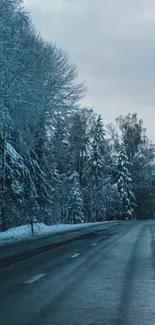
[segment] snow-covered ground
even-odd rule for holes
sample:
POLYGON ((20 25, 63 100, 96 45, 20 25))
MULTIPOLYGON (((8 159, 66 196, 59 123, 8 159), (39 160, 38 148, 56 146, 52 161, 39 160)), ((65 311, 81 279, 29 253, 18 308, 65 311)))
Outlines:
POLYGON ((106 221, 108 222, 93 223, 89 223, 73 225, 63 224, 58 225, 48 226, 43 223, 38 223, 34 225, 34 229, 35 231, 33 236, 31 233, 31 229, 30 225, 26 225, 10 229, 5 232, 0 232, 0 246, 3 247, 7 245, 8 245, 20 242, 39 238, 44 237, 51 235, 55 235, 70 231, 74 231, 79 230, 84 228, 101 224, 105 224, 110 222, 106 221))

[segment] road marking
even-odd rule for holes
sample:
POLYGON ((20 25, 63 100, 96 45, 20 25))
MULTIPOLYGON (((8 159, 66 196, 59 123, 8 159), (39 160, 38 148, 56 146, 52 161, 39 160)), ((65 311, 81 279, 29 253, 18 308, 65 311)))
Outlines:
POLYGON ((30 284, 36 281, 45 276, 45 274, 40 274, 36 276, 25 282, 25 284, 30 284))
POLYGON ((92 247, 96 246, 97 244, 98 243, 94 243, 93 245, 92 243, 92 247))
POLYGON ((72 254, 71 258, 75 258, 79 256, 80 254, 81 253, 77 253, 73 255, 72 254))

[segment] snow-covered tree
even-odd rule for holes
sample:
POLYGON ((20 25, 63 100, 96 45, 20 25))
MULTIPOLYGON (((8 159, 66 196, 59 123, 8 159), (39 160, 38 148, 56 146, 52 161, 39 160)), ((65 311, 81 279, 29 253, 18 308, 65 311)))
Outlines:
POLYGON ((79 175, 80 186, 81 185, 82 185, 84 180, 85 174, 84 176, 90 145, 90 140, 94 123, 94 113, 92 110, 83 108, 85 109, 83 109, 78 110, 72 117, 71 122, 69 141, 70 147, 70 155, 71 159, 70 163, 70 167, 72 171, 76 171, 79 175))
POLYGON ((75 224, 84 222, 83 205, 83 201, 82 194, 80 189, 79 176, 77 172, 73 172, 71 176, 69 177, 70 187, 69 196, 69 200, 68 205, 69 203, 68 210, 68 221, 75 224))
POLYGON ((110 155, 107 141, 105 138, 105 132, 101 115, 99 115, 96 122, 95 123, 93 133, 91 149, 90 154, 90 160, 89 158, 90 164, 91 172, 95 179, 95 185, 98 186, 99 180, 99 178, 103 179, 107 176, 109 164, 110 164, 110 155))
POLYGON ((5 230, 9 227, 25 223, 29 214, 33 211, 37 216, 39 220, 48 223, 96 221, 118 217, 122 201, 122 210, 125 216, 134 217, 135 209, 137 217, 149 218, 154 215, 155 189, 155 168, 154 164, 155 152, 155 146, 147 139, 142 120, 138 120, 137 114, 128 114, 117 119, 118 132, 111 124, 108 128, 110 139, 105 132, 101 116, 96 116, 92 109, 86 108, 80 108, 80 101, 85 91, 84 85, 78 83, 78 73, 75 65, 71 64, 67 54, 55 45, 46 42, 38 34, 31 21, 30 16, 23 5, 23 0, 0 0, 0 219, 1 229, 5 230), (119 153, 119 161, 118 172, 116 158, 121 141, 126 149, 126 153, 119 153), (135 205, 135 192, 137 207, 135 205), (116 177, 118 182, 116 187, 116 177))
POLYGON ((138 119, 137 114, 127 114, 129 115, 117 117, 117 124, 119 127, 119 132, 121 140, 124 145, 126 149, 127 156, 130 163, 128 167, 132 178, 134 191, 136 198, 137 207, 136 208, 136 214, 137 218, 151 218, 154 210, 153 206, 154 198, 154 175, 153 168, 154 170, 155 147, 153 143, 147 138, 146 134, 146 130, 143 125, 143 121, 138 119))
POLYGON ((122 217, 125 218, 131 219, 135 218, 135 207, 136 209, 135 197, 131 176, 129 172, 128 166, 129 166, 128 158, 126 154, 125 148, 122 146, 119 152, 118 159, 118 175, 117 184, 120 195, 120 199, 122 204, 122 217))
MULTIPOLYGON (((33 193, 34 197, 37 197, 36 189, 31 176, 30 172, 28 168, 25 164, 23 159, 11 145, 6 141, 5 156, 5 177, 3 181, 3 194, 1 191, 1 204, 0 219, 1 229, 5 230, 13 225, 18 226, 27 222, 27 218, 31 212, 29 204, 29 200, 32 193, 33 193)), ((35 207, 37 207, 37 201, 34 199, 35 207)))
POLYGON ((100 115, 99 115, 94 122, 92 134, 90 141, 91 145, 90 146, 88 164, 87 179, 88 177, 88 185, 85 191, 89 197, 89 202, 91 207, 90 212, 90 219, 93 221, 105 220, 106 216, 105 189, 105 185, 107 182, 109 172, 110 162, 110 154, 109 150, 108 143, 105 137, 105 132, 102 119, 100 115))
MULTIPOLYGON (((23 159, 23 163, 29 171, 36 190, 36 200, 40 209, 39 215, 47 221, 51 220, 50 212, 53 202, 54 190, 52 182, 53 163, 56 163, 60 174, 64 168, 65 150, 60 154, 63 145, 61 141, 55 138, 57 142, 54 146, 49 144, 53 130, 55 130, 59 120, 63 121, 67 126, 67 120, 74 110, 83 93, 85 87, 77 82, 77 71, 76 66, 71 64, 66 53, 52 44, 45 42, 38 34, 34 28, 29 15, 23 6, 22 0, 1 0, 0 3, 0 103, 0 134, 6 130, 6 140, 21 157, 23 159), (51 163, 50 158, 52 154, 48 152, 50 147, 55 150, 55 161, 51 163), (62 147, 59 148, 60 142, 62 147)), ((6 177, 8 172, 6 168, 6 177)), ((63 175, 60 175, 61 180, 63 175)))

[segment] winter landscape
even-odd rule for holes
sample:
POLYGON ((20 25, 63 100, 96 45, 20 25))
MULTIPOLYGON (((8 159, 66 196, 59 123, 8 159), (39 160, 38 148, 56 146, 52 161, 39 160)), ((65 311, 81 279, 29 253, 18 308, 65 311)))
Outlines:
MULTIPOLYGON (((87 80, 81 81, 78 73, 78 69, 64 49, 56 45, 55 38, 52 43, 44 39, 33 23, 27 6, 20 0, 0 0, 0 264, 0 324, 5 325, 70 325, 88 324, 93 325, 103 324, 108 325, 153 325, 155 309, 155 144, 149 137, 145 122, 139 115, 136 109, 126 114, 114 115, 116 120, 107 122, 104 118, 105 107, 103 102, 103 113, 98 113, 96 109, 83 104, 87 94, 87 80)), ((58 1, 62 5, 70 0, 58 1)))

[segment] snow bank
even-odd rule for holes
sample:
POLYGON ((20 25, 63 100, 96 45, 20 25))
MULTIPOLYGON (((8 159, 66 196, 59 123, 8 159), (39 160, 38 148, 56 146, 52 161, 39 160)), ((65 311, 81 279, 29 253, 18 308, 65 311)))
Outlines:
POLYGON ((51 235, 55 235, 63 233, 70 231, 74 231, 79 230, 84 228, 101 224, 105 224, 110 222, 106 222, 81 224, 74 225, 62 224, 59 225, 47 226, 43 223, 38 223, 34 225, 34 228, 35 232, 33 236, 31 233, 31 229, 30 225, 26 225, 10 229, 5 232, 0 232, 0 246, 3 247, 12 244, 25 241, 39 238, 44 237, 51 235))

